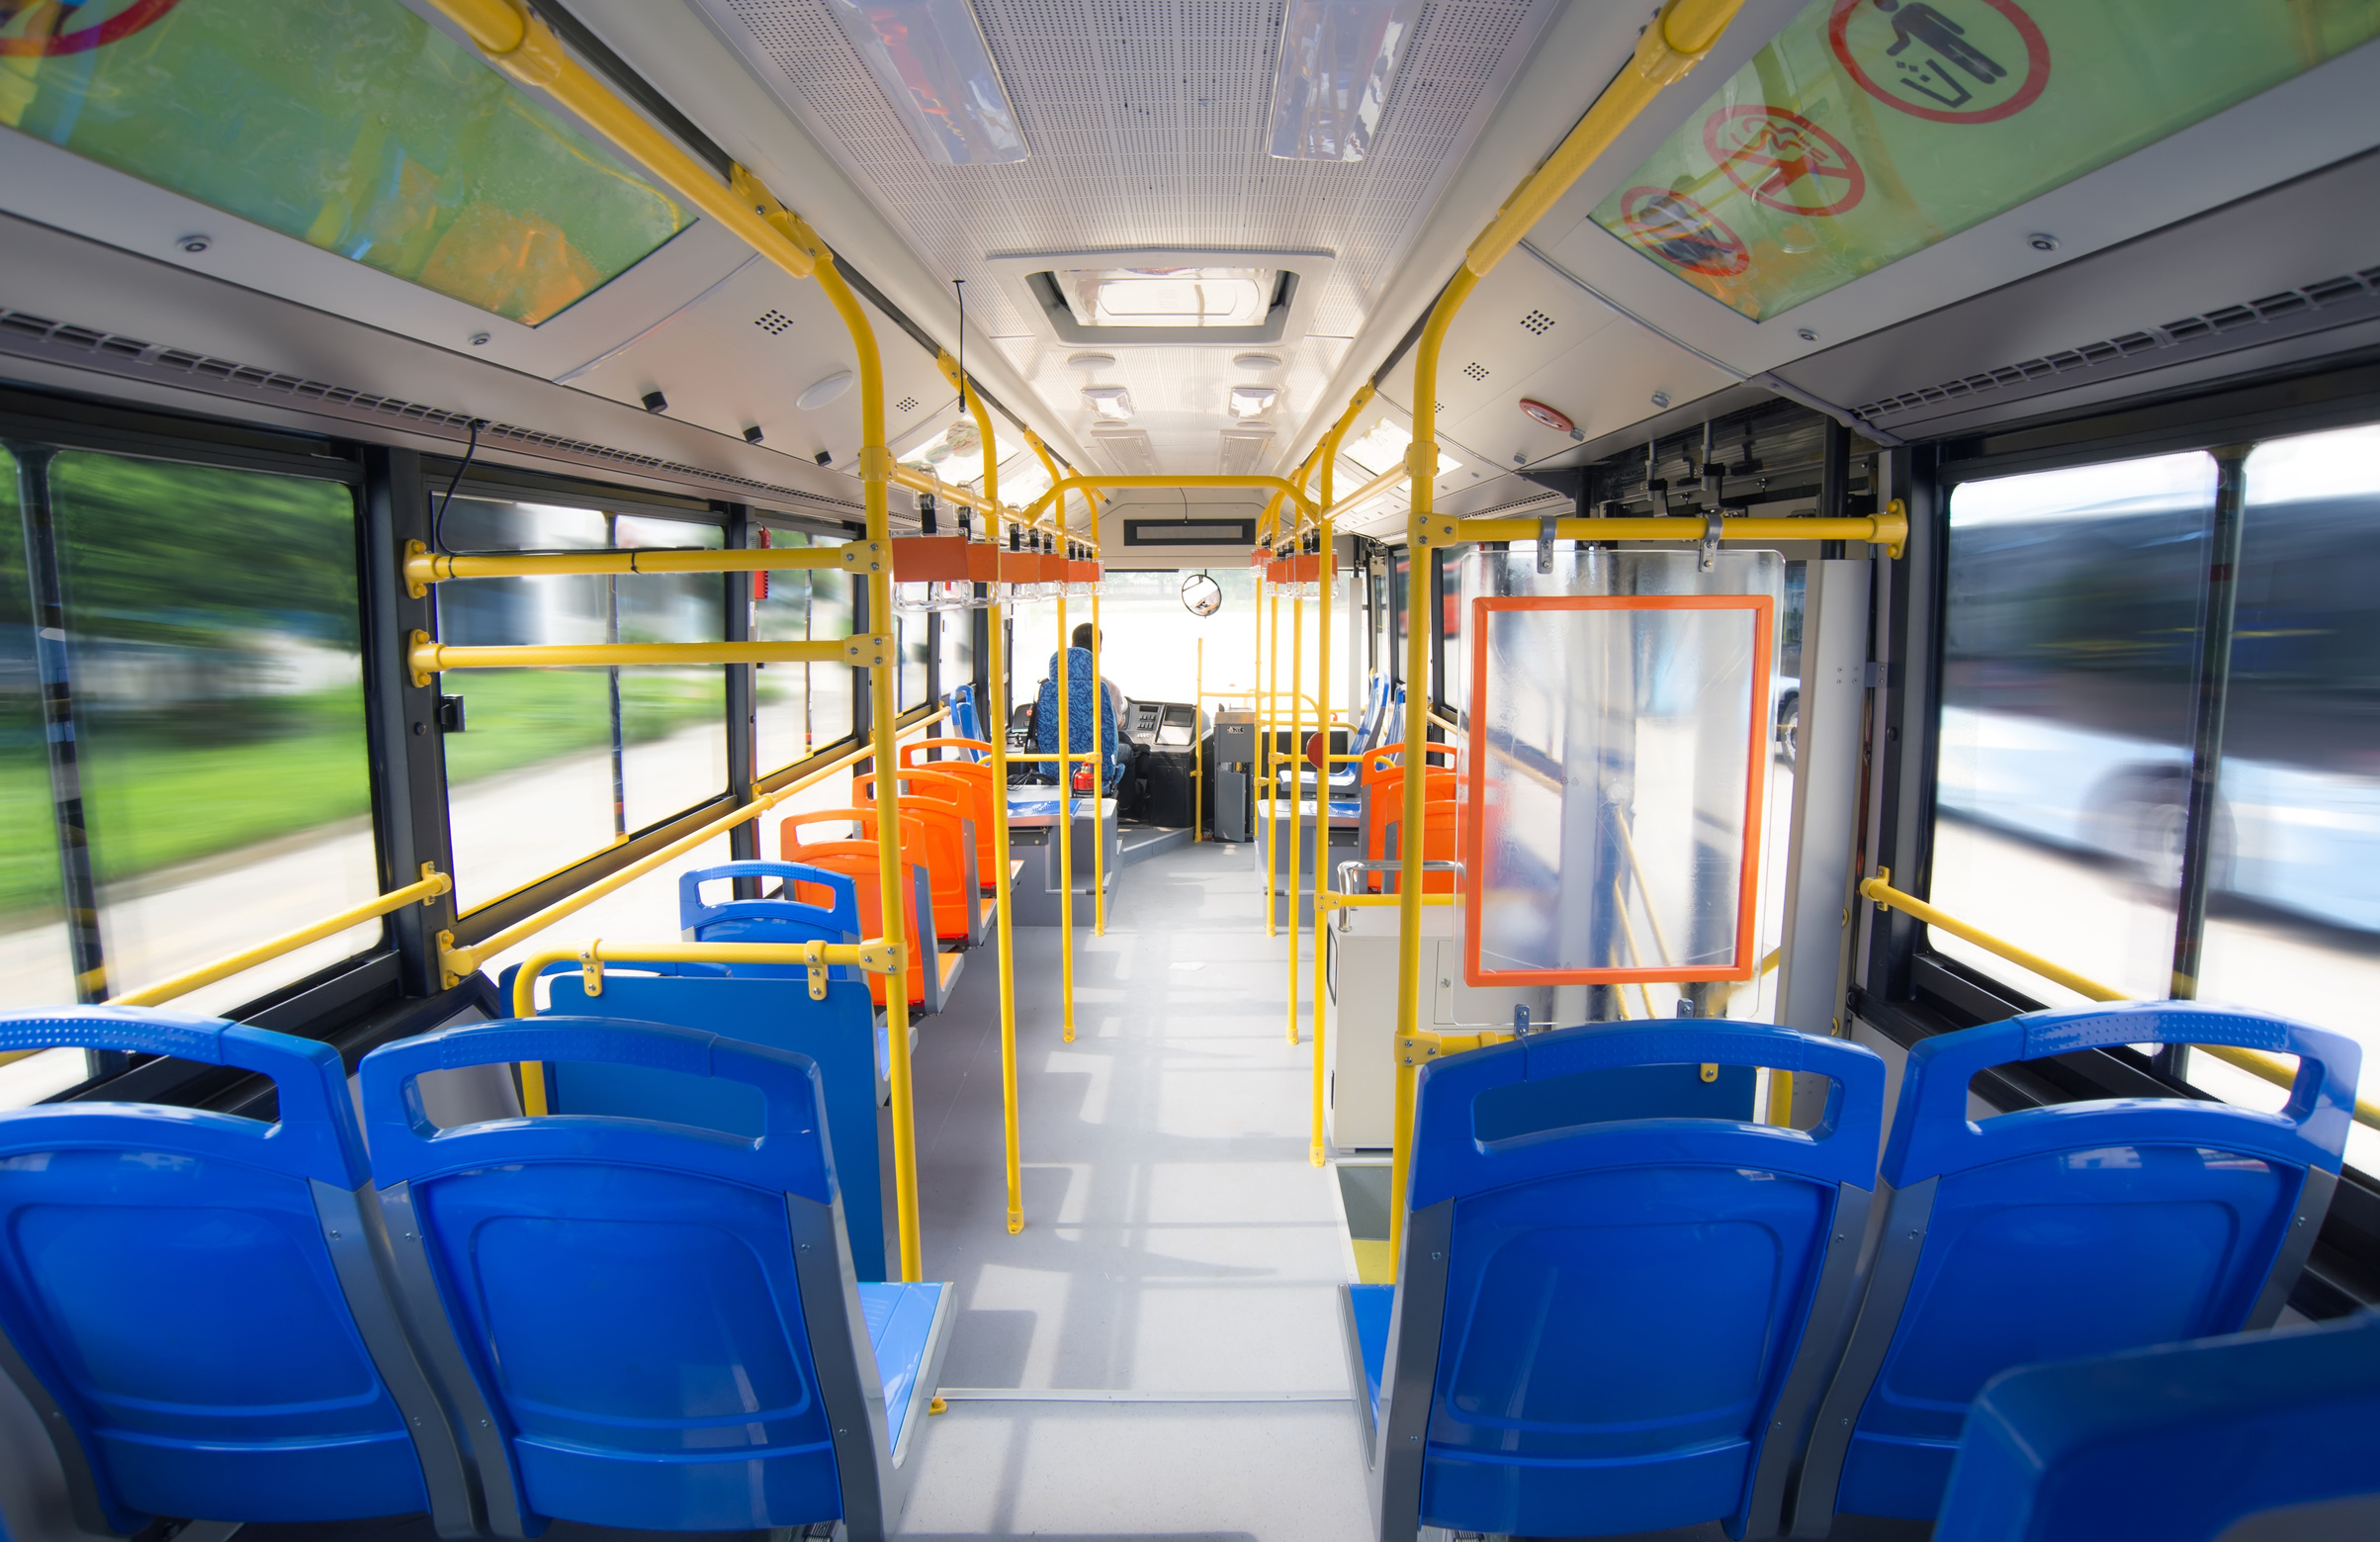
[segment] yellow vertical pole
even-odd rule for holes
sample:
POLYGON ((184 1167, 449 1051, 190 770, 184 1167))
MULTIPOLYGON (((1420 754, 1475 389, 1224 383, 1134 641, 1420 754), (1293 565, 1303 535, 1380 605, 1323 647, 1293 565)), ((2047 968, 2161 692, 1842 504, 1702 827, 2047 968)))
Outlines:
POLYGON ((1073 809, 1073 759, 1071 749, 1070 696, 1071 662, 1066 597, 1061 587, 1056 603, 1058 658, 1051 675, 1057 683, 1058 719, 1057 730, 1058 807, 1056 833, 1061 888, 1061 978, 1063 1001, 1063 1042, 1071 1043, 1075 1038, 1072 831, 1073 809))
MULTIPOLYGON (((869 626, 885 643, 885 654, 869 672, 882 939, 902 952, 903 968, 889 978, 886 1013, 900 1268, 903 1281, 922 1280, 921 1240, 916 1183, 915 1116, 909 1037, 909 980, 913 969, 932 966, 931 958, 910 957, 906 952, 905 895, 908 868, 903 859, 897 797, 897 655, 892 650, 893 620, 888 489, 893 459, 886 441, 884 391, 881 360, 869 319, 822 244, 817 251, 815 277, 847 325, 859 365, 863 443, 860 456, 868 537, 884 554, 867 575, 869 626)), ((931 937, 929 917, 920 917, 920 938, 931 937)))
MULTIPOLYGON (((1107 902, 1104 880, 1103 785, 1106 768, 1103 759, 1098 762, 1094 779, 1095 936, 1104 936, 1107 902)), ((1093 619, 1092 672, 1094 683, 1094 756, 1100 755, 1103 736, 1098 725, 1103 721, 1109 709, 1103 678, 1101 672, 1102 642, 1100 594, 1096 586, 1092 601, 1093 619)), ((1094 504, 1090 510, 1096 527, 1097 510, 1094 504)), ((1116 724, 1120 736, 1123 724, 1116 724)))
POLYGON ((1261 704, 1258 719, 1260 732, 1261 803, 1255 804, 1266 811, 1265 873, 1263 887, 1266 898, 1266 927, 1268 939, 1276 935, 1277 901, 1274 887, 1278 873, 1278 809, 1275 797, 1275 776, 1274 715, 1278 697, 1278 658, 1279 602, 1278 586, 1270 582, 1270 569, 1266 570, 1270 634, 1266 652, 1268 672, 1260 696, 1261 704))
POLYGON ((1193 740, 1194 774, 1193 779, 1193 843, 1203 842, 1203 743, 1202 720, 1205 695, 1203 688, 1203 637, 1196 639, 1194 672, 1193 740))
MULTIPOLYGON (((1007 724, 1010 714, 1005 606, 994 583, 988 612, 988 677, 999 696, 998 704, 983 703, 986 736, 991 748, 995 844, 995 922, 997 929, 1004 1147, 1008 1231, 1014 1235, 1024 1228, 1021 1193, 1013 913, 1012 852, 1008 794, 1007 724)), ((989 413, 960 373, 955 360, 945 353, 939 359, 944 373, 958 389, 985 445, 985 500, 982 512, 986 539, 997 552, 1003 540, 997 491, 997 454, 989 413)))
MULTIPOLYGON (((1329 876, 1328 851, 1330 764, 1327 757, 1318 778, 1313 924, 1312 1040, 1313 1055, 1310 1160, 1318 1167, 1326 1161, 1325 1126, 1328 1077, 1325 1056, 1329 876)), ((1315 458, 1319 465, 1320 604, 1319 609, 1320 644, 1317 707, 1326 748, 1329 742, 1335 572, 1334 529, 1334 466, 1340 442, 1374 392, 1367 386, 1362 388, 1324 440, 1315 458)))
POLYGON ((1288 762, 1290 781, 1287 906, 1284 929, 1288 938, 1287 1010, 1286 1040, 1292 1045, 1299 1043, 1299 928, 1296 900, 1299 890, 1299 844, 1303 830, 1302 809, 1302 643, 1303 601, 1293 593, 1289 601, 1292 617, 1292 665, 1290 728, 1288 762))

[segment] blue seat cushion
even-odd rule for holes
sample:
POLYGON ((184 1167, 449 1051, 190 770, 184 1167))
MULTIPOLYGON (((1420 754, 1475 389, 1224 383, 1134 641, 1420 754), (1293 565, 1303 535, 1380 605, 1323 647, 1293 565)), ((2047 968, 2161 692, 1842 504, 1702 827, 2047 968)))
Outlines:
POLYGON ((930 1401, 935 1389, 919 1385, 931 1344, 933 1324, 946 1285, 938 1282, 905 1283, 861 1282, 857 1288, 883 1387, 890 1442, 897 1452, 909 1417, 923 1412, 922 1402, 930 1401))
POLYGON ((1352 1315, 1360 1342, 1366 1385, 1366 1389, 1375 1424, 1379 1414, 1384 1362, 1389 1340, 1394 1295, 1393 1286, 1357 1284, 1346 1287, 1352 1315))

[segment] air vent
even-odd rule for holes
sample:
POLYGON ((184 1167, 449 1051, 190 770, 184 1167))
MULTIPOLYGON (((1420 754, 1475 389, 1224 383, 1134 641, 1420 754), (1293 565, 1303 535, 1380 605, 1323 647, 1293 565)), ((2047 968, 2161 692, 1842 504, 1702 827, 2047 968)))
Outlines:
POLYGON ((754 324, 772 335, 781 333, 793 324, 791 318, 778 310, 771 309, 755 319, 754 324))
POLYGON ((1220 470, 1223 475, 1234 476, 1254 473, 1260 460, 1272 444, 1274 436, 1271 432, 1225 431, 1220 436, 1220 470))
POLYGON ((1145 429, 1120 426, 1105 430, 1095 426, 1090 436, 1108 456, 1120 473, 1128 475, 1156 475, 1158 470, 1150 437, 1145 429))
POLYGON ((906 413, 914 411, 920 404, 918 399, 913 396, 906 396, 895 404, 897 410, 906 413))
POLYGON ((1521 326, 1534 335, 1543 335, 1554 325, 1554 318, 1538 310, 1533 310, 1521 319, 1521 326))
POLYGON ((1461 373, 1467 378, 1475 382, 1484 381, 1490 373, 1486 368, 1476 362, 1472 362, 1465 365, 1461 373))
POLYGON ((2078 376, 2165 350, 2193 344, 2196 352, 2224 351, 2219 339, 2248 329, 2306 318, 2316 312, 2354 302, 2369 302, 2380 297, 2380 266, 2122 335, 1883 399, 1855 408, 1859 417, 1878 419, 2048 379, 2078 376))
MULTIPOLYGON (((0 309, 0 353, 98 370, 121 378, 151 381, 234 401, 274 400, 321 416, 394 428, 441 430, 460 447, 473 414, 375 394, 0 309)), ((858 509, 861 500, 837 499, 498 421, 483 432, 482 441, 532 450, 547 458, 596 468, 633 470, 713 486, 733 488, 798 505, 858 509)))

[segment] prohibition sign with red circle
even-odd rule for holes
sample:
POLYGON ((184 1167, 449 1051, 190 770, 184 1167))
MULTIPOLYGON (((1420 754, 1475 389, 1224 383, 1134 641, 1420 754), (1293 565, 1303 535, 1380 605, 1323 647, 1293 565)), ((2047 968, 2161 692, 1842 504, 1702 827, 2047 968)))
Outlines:
MULTIPOLYGON (((1931 122, 1956 125, 1974 125, 2003 121, 2030 106, 2046 90, 2052 68, 2049 45, 2038 24, 2013 0, 1977 0, 2006 21, 2021 38, 2026 54, 2024 78, 2015 93, 1988 108, 1968 112, 1921 106, 1880 84, 1862 65, 1847 44, 1847 27, 1858 6, 1875 0, 1837 0, 1827 28, 1831 50, 1856 82, 1873 97, 1904 113, 1931 122)), ((1896 0, 1893 7, 1878 6, 1879 10, 1897 10, 1900 3, 1917 4, 1919 0, 1896 0)))
POLYGON ((1849 211, 1863 199, 1867 180, 1858 162, 1841 142, 1803 116, 1778 107, 1748 105, 1722 109, 1706 120, 1703 136, 1706 150, 1726 178, 1766 207, 1806 217, 1833 216, 1849 211), (1795 193, 1796 182, 1834 196, 1812 204, 1795 193))
POLYGON ((1631 187, 1623 195, 1622 220, 1632 240, 1678 268, 1715 277, 1735 277, 1749 267, 1752 254, 1738 236, 1706 208, 1687 195, 1656 186, 1631 187))
MULTIPOLYGON (((0 56, 56 56, 82 53, 140 32, 172 10, 180 0, 133 0, 132 4, 109 18, 74 31, 47 36, 24 36, 0 38, 0 56)), ((33 7, 13 7, 0 17, 3 26, 34 9, 65 10, 56 0, 37 0, 33 7)))

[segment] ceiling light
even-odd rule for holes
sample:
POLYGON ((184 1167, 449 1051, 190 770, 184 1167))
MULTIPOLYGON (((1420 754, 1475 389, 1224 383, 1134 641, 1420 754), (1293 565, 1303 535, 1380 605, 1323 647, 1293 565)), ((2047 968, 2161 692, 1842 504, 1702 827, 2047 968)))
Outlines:
POLYGON ((1102 419, 1119 421, 1128 418, 1133 410, 1127 389, 1119 386, 1087 387, 1081 392, 1085 405, 1102 419))
POLYGON ((1411 440, 1410 432, 1387 417, 1382 417, 1364 436, 1343 442, 1341 453, 1375 476, 1389 467, 1400 463, 1411 440))
POLYGON ((1243 418, 1256 416, 1270 410, 1278 394, 1275 388, 1258 386, 1234 386, 1230 392, 1230 408, 1234 415, 1243 418))
POLYGON ((1065 360, 1069 367, 1093 372, 1113 368, 1117 361, 1114 354, 1102 352, 1086 351, 1072 354, 1065 360))
POLYGON ((801 410, 811 410, 824 406, 844 394, 854 381, 851 371, 839 371, 823 378, 802 391, 795 399, 795 406, 801 410))
POLYGON ((1394 71, 1409 46, 1423 0, 1288 0, 1274 90, 1270 152, 1274 157, 1357 161, 1368 152, 1390 93, 1394 71))
POLYGON ((1262 323, 1271 308, 1278 274, 1269 269, 1229 267, 1069 269, 1055 274, 1059 289, 1078 323, 1086 327, 1238 327, 1262 323))
POLYGON ((1263 372, 1279 368, 1282 362, 1280 358, 1273 354, 1250 352, 1235 355, 1232 361, 1233 367, 1252 372, 1263 372))
POLYGON ((868 0, 864 6, 845 0, 829 0, 829 5, 858 52, 865 58, 894 110, 926 157, 943 164, 983 164, 1021 161, 1028 155, 1014 111, 987 48, 973 11, 965 0, 868 0))

